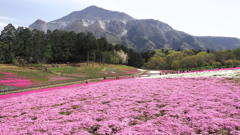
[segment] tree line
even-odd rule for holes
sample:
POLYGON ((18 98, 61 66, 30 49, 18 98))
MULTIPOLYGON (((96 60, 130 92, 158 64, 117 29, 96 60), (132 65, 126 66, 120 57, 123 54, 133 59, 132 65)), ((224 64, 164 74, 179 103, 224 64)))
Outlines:
POLYGON ((139 67, 150 69, 187 69, 201 67, 220 67, 224 66, 227 67, 240 66, 240 49, 230 50, 208 51, 200 51, 188 50, 178 51, 171 49, 160 49, 152 51, 140 53, 119 44, 114 45, 108 42, 105 37, 97 38, 90 32, 86 33, 79 33, 57 30, 44 32, 37 30, 33 30, 23 27, 19 27, 16 29, 12 24, 8 24, 1 32, 0 39, 0 63, 11 63, 21 65, 29 63, 64 63, 71 62, 73 63, 91 61, 103 63, 118 64, 126 64, 130 66, 139 67))
POLYGON ((18 64, 22 65, 28 63, 50 63, 57 62, 55 63, 77 62, 81 62, 92 61, 97 62, 117 64, 121 63, 123 64, 127 64, 131 66, 140 67, 143 65, 144 61, 141 54, 130 49, 122 45, 114 45, 108 42, 105 37, 100 38, 96 38, 91 32, 85 33, 77 33, 65 31, 57 30, 44 32, 37 30, 31 30, 27 28, 23 27, 19 27, 16 29, 12 24, 8 24, 1 32, 0 39, 0 63, 11 63, 18 64), (127 60, 124 62, 122 61, 123 57, 116 52, 124 53, 127 60))
POLYGON ((240 47, 239 49, 229 50, 208 51, 200 51, 188 50, 178 51, 170 49, 165 50, 161 49, 149 52, 144 53, 143 58, 147 59, 146 60, 144 65, 142 66, 148 69, 172 69, 172 70, 177 69, 181 69, 202 68, 210 68, 231 67, 235 67, 240 66, 240 47))

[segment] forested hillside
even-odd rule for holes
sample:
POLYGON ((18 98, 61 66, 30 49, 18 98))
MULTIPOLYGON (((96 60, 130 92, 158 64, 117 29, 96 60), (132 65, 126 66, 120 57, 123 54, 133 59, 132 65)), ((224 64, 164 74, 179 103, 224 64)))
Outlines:
POLYGON ((27 63, 51 63, 53 62, 58 63, 92 61, 105 63, 120 64, 118 63, 139 67, 143 64, 143 60, 140 54, 119 44, 115 45, 109 43, 104 37, 96 39, 96 37, 91 33, 81 33, 69 32, 58 30, 44 32, 37 30, 31 30, 27 28, 21 27, 15 28, 12 24, 8 24, 1 33, 0 38, 0 63, 11 63, 23 65, 27 63))
POLYGON ((212 68, 231 67, 235 67, 239 66, 240 68, 240 47, 239 49, 229 50, 209 51, 198 51, 190 50, 176 51, 172 49, 168 49, 168 50, 161 49, 150 52, 143 53, 143 58, 146 59, 146 63, 144 65, 145 68, 150 69, 197 69, 212 68))

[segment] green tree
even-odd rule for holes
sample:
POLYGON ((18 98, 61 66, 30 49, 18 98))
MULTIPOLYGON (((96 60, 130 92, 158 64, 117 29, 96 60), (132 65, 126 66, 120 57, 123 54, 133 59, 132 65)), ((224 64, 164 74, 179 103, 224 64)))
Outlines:
POLYGON ((118 57, 114 55, 115 56, 111 57, 111 63, 114 64, 119 64, 120 62, 120 61, 118 57))
POLYGON ((140 53, 138 53, 134 52, 131 48, 128 53, 128 65, 136 67, 140 67, 143 66, 144 62, 144 61, 140 53))
POLYGON ((175 60, 171 62, 171 69, 176 69, 180 68, 180 61, 179 60, 175 60))
POLYGON ((52 61, 53 60, 52 57, 52 51, 51 44, 49 44, 45 46, 44 52, 43 57, 44 55, 44 61, 47 62, 47 63, 52 61))
POLYGON ((146 67, 149 69, 166 69, 167 68, 167 64, 166 59, 165 57, 157 56, 159 55, 154 55, 154 56, 150 58, 146 64, 146 67))
POLYGON ((33 57, 33 54, 38 50, 34 50, 34 49, 33 45, 34 46, 32 38, 32 32, 27 28, 22 27, 18 27, 17 29, 17 33, 16 46, 18 49, 17 53, 16 51, 16 56, 18 56, 25 60, 30 60, 31 58, 29 57, 33 57))
POLYGON ((170 69, 174 69, 179 68, 180 64, 179 66, 180 62, 180 60, 181 60, 187 55, 185 53, 178 51, 174 51, 176 52, 173 52, 169 54, 168 54, 166 58, 167 58, 167 65, 169 66, 166 66, 170 69))
POLYGON ((240 60, 240 48, 233 50, 233 55, 234 59, 240 60))
POLYGON ((233 59, 233 54, 231 50, 219 50, 221 51, 216 51, 215 53, 216 61, 221 62, 223 65, 225 60, 233 59))
POLYGON ((1 41, 6 45, 4 45, 5 51, 9 52, 5 55, 5 62, 9 63, 10 62, 15 58, 15 50, 16 52, 15 47, 16 35, 16 31, 15 27, 11 24, 7 24, 9 25, 5 26, 3 30, 1 31, 0 40, 1 41))
POLYGON ((31 49, 34 53, 33 52, 32 56, 34 60, 34 63, 38 63, 44 61, 45 61, 44 58, 45 50, 47 47, 47 45, 46 36, 44 32, 38 30, 34 30, 30 33, 32 34, 31 37, 32 35, 31 41, 32 39, 32 49, 31 49))
POLYGON ((9 52, 10 54, 8 47, 10 47, 6 44, 0 41, 0 63, 4 63, 9 62, 11 61, 11 57, 9 57, 9 52))

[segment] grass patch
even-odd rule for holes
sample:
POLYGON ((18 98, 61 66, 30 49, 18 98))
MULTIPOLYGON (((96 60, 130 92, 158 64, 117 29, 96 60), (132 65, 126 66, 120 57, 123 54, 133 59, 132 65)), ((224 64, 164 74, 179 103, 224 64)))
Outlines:
POLYGON ((81 106, 78 105, 74 105, 70 108, 73 109, 77 109, 81 106))
POLYGON ((32 116, 31 119, 32 120, 36 120, 38 118, 36 116, 32 116))
POLYGON ((52 68, 48 69, 49 72, 55 74, 61 74, 59 73, 65 74, 69 74, 74 73, 77 69, 77 67, 55 67, 57 68, 52 68))
POLYGON ((166 115, 166 111, 164 110, 160 110, 159 113, 155 114, 156 117, 162 116, 166 115))
POLYGON ((93 73, 98 72, 105 70, 104 69, 104 67, 103 66, 97 67, 91 67, 85 66, 87 67, 81 67, 76 70, 79 71, 81 73, 90 73, 95 72, 93 73))
POLYGON ((146 103, 150 101, 148 101, 136 101, 136 103, 146 103))
POLYGON ((129 122, 129 126, 133 126, 138 124, 139 123, 135 120, 133 120, 129 122))
POLYGON ((34 69, 41 70, 43 69, 43 64, 30 64, 26 65, 34 69))
POLYGON ((225 81, 232 83, 240 83, 240 78, 227 78, 222 80, 218 83, 225 82, 227 82, 225 81))
POLYGON ((67 116, 71 114, 73 112, 59 112, 60 115, 67 115, 67 116))
POLYGON ((165 104, 159 104, 161 105, 157 104, 156 107, 161 108, 165 107, 167 105, 165 104))
POLYGON ((62 104, 58 104, 52 105, 52 107, 56 107, 64 105, 64 103, 60 103, 62 104))
POLYGON ((140 120, 144 122, 146 122, 151 119, 152 119, 152 117, 147 115, 147 112, 143 112, 143 115, 141 115, 135 118, 136 119, 140 120))
POLYGON ((111 102, 112 101, 103 101, 102 104, 107 104, 111 102))
POLYGON ((41 133, 44 133, 47 132, 43 129, 42 129, 37 130, 41 133))
POLYGON ((101 135, 96 133, 97 131, 100 127, 101 126, 97 124, 95 125, 91 126, 93 127, 88 128, 84 128, 84 130, 92 134, 93 135, 101 135))
POLYGON ((24 112, 19 115, 24 115, 28 113, 24 112))
POLYGON ((125 69, 136 69, 134 67, 123 65, 117 65, 116 68, 125 69))
POLYGON ((0 89, 3 89, 7 86, 2 85, 0 85, 0 89))

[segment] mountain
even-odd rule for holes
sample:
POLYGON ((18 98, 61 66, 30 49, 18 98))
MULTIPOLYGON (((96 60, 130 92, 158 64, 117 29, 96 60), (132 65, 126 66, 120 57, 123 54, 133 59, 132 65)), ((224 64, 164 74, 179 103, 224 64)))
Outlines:
POLYGON ((139 20, 132 17, 126 14, 121 12, 111 11, 95 6, 91 6, 81 11, 77 11, 73 12, 68 15, 54 21, 46 22, 42 20, 38 20, 29 26, 30 29, 37 29, 43 31, 51 30, 52 31, 57 29, 66 31, 83 32, 91 32, 97 37, 106 37, 109 42, 122 44, 132 48, 138 51, 145 51, 157 49, 162 48, 185 49, 204 50, 212 50, 231 49, 240 48, 240 39, 227 37, 199 37, 195 36, 179 31, 175 30, 167 24, 157 20, 149 19, 143 19, 139 20))

